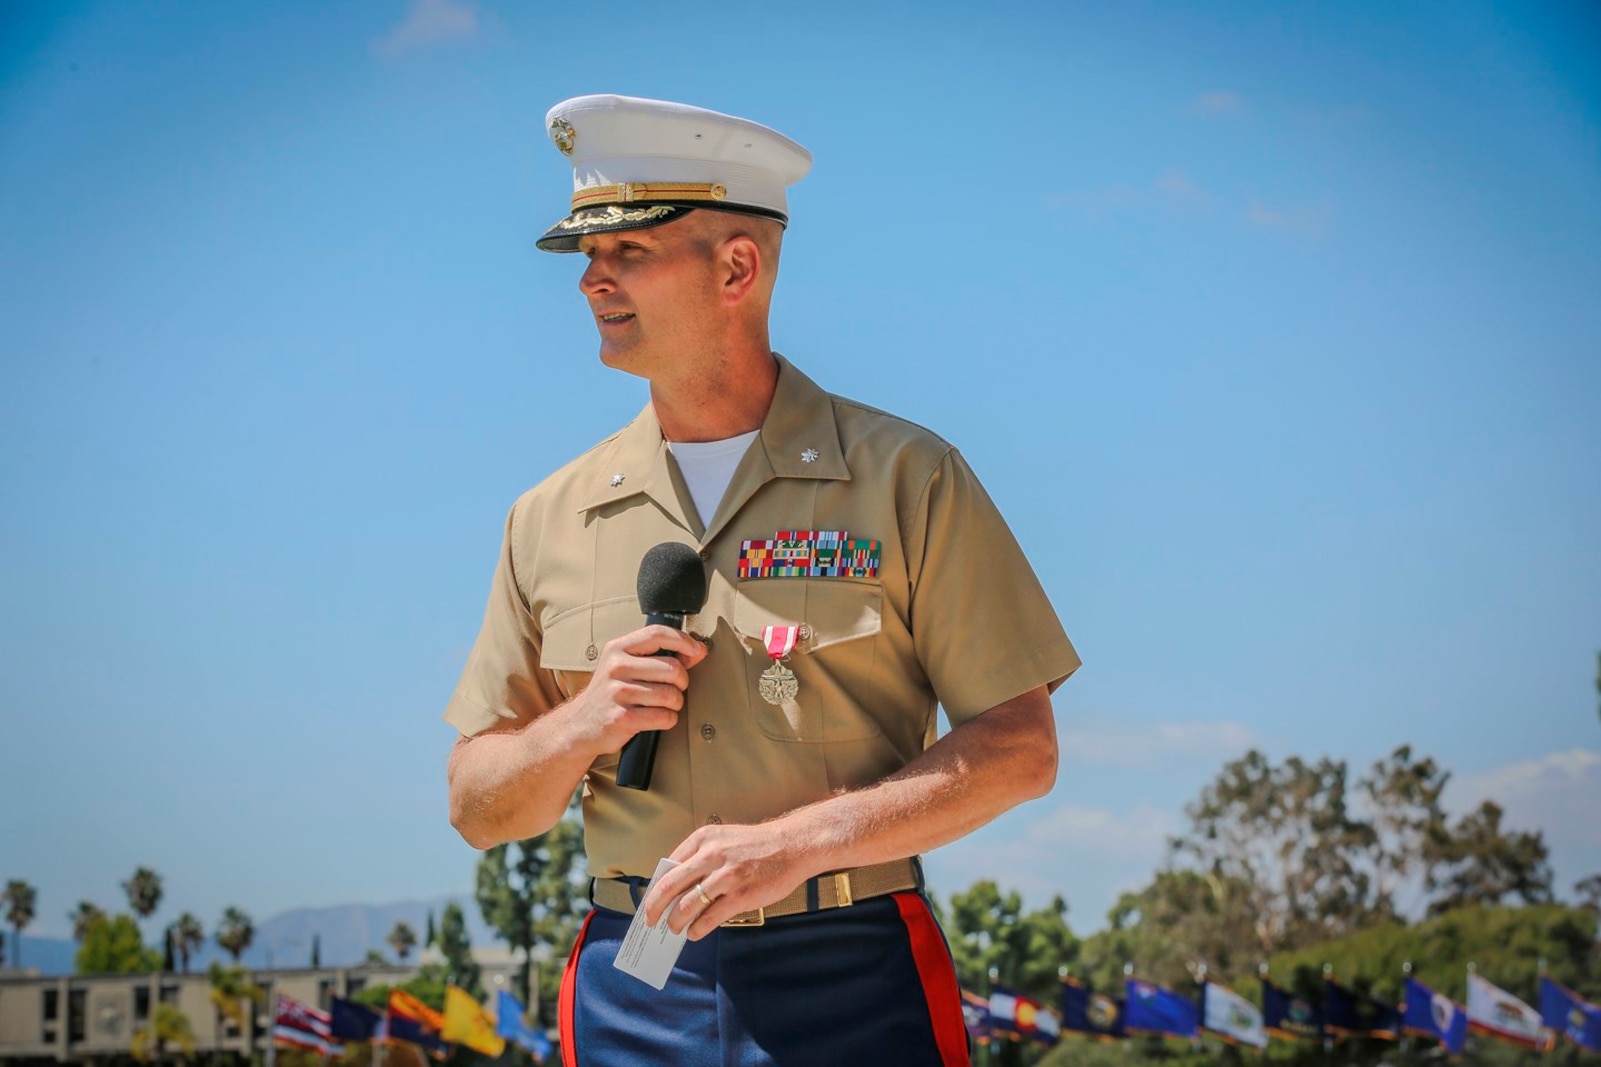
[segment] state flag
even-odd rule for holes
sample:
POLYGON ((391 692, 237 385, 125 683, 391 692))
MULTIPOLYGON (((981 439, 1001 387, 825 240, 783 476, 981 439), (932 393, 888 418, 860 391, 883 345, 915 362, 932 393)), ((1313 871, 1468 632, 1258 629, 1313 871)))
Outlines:
POLYGON ((1111 1040, 1125 1038, 1123 1002, 1096 992, 1071 979, 1065 979, 1063 985, 1061 1007, 1063 1029, 1092 1035, 1102 1040, 1111 1040))
POLYGON ((1304 1039, 1321 1040, 1323 1036, 1323 1013, 1306 998, 1300 997, 1263 980, 1263 1014, 1265 1031, 1272 1036, 1288 1040, 1304 1039))
POLYGON ((1539 1048, 1543 1042, 1543 1029, 1540 1013, 1526 1003, 1475 973, 1470 973, 1468 977, 1467 1017, 1470 1030, 1475 1033, 1483 1034, 1529 1049, 1539 1048))
POLYGON ((1540 985, 1540 1010, 1543 1023, 1554 1034, 1558 1034, 1574 1045, 1590 1051, 1601 1052, 1601 1008, 1585 1000, 1569 989, 1542 975, 1540 985))
POLYGON ((1325 1030, 1338 1037, 1358 1036, 1396 1041, 1401 1028, 1401 1015, 1395 1008, 1366 994, 1343 987, 1332 979, 1326 979, 1323 1018, 1325 1030))
POLYGON ((443 1036, 447 1040, 456 1042, 485 1055, 497 1057, 504 1051, 505 1040, 497 1034, 495 1021, 468 992, 451 984, 446 989, 443 1036))
POLYGON ((499 990, 497 994, 496 1027, 497 1034, 527 1051, 540 1063, 552 1052, 552 1046, 547 1036, 527 1023, 525 1008, 517 998, 505 990, 499 990))
POLYGON ((1179 1038, 1189 1039, 1198 1036, 1199 1018, 1196 1002, 1175 992, 1144 981, 1130 978, 1126 980, 1125 1028, 1131 1032, 1151 1032, 1179 1038))
POLYGON ((328 1057, 342 1054, 342 1046, 332 1038, 329 1014, 290 997, 279 995, 276 999, 272 1036, 276 1046, 305 1049, 328 1057))
POLYGON ((1202 986, 1202 1027, 1231 1043, 1256 1048, 1266 1048, 1267 1036, 1261 1011, 1246 999, 1225 986, 1207 980, 1202 986))
POLYGON ((991 1035, 991 1015, 988 999, 962 988, 961 992, 962 1008, 965 1028, 974 1041, 981 1043, 987 1043, 991 1035))
POLYGON ((1464 1047, 1467 1030, 1467 1016, 1464 1007, 1415 978, 1408 976, 1405 982, 1402 1007, 1403 1024, 1407 1033, 1435 1039, 1442 1043, 1451 1055, 1460 1055, 1464 1047))
POLYGON ((330 1029, 333 1037, 348 1041, 370 1042, 379 1036, 385 1022, 384 1016, 374 1010, 356 1002, 335 996, 330 1000, 330 1029))
POLYGON ((1051 1012, 1035 999, 1002 986, 993 985, 989 999, 989 1007, 992 1030, 1021 1038, 1025 1038, 1053 1046, 1060 1037, 1060 1024, 1051 1012))

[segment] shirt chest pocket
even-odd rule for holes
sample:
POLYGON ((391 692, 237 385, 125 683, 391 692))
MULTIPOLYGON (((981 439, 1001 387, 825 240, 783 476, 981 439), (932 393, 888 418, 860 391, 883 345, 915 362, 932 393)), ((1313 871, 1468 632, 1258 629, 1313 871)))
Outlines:
POLYGON ((580 606, 560 612, 545 620, 539 666, 553 672, 564 699, 570 700, 587 685, 601 650, 606 643, 644 625, 644 619, 634 597, 619 597, 580 606))
POLYGON ((842 578, 767 578, 738 582, 732 623, 746 647, 747 687, 755 720, 763 734, 776 740, 814 743, 862 740, 880 735, 883 729, 874 715, 883 705, 876 697, 883 590, 877 582, 842 578), (801 636, 783 665, 793 673, 798 687, 795 697, 776 706, 760 697, 761 675, 773 666, 763 639, 764 628, 777 625, 801 625, 801 636))

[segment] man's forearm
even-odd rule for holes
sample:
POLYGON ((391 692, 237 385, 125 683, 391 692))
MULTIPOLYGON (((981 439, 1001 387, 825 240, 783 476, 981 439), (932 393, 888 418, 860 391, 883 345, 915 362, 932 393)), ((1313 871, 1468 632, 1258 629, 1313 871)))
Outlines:
POLYGON ((676 930, 693 920, 689 934, 697 939, 734 914, 775 903, 808 878, 827 872, 907 857, 953 841, 1022 802, 1046 794, 1054 783, 1057 759, 1054 717, 1047 690, 1043 686, 995 707, 957 727, 898 772, 870 786, 836 795, 758 825, 717 825, 698 828, 671 855, 680 865, 654 883, 643 902, 652 923, 676 899, 680 911, 670 923, 676 930))
POLYGON ((510 730, 488 732, 459 740, 449 759, 450 822, 473 848, 485 849, 501 843, 529 838, 548 831, 562 817, 592 758, 573 745, 569 703, 510 730))
POLYGON ((1047 794, 1055 782, 1057 759, 1054 719, 1048 695, 1043 688, 996 707, 953 730, 900 771, 871 786, 833 796, 782 816, 775 822, 813 855, 811 874, 868 865, 925 852, 962 837, 1019 804, 1047 794))

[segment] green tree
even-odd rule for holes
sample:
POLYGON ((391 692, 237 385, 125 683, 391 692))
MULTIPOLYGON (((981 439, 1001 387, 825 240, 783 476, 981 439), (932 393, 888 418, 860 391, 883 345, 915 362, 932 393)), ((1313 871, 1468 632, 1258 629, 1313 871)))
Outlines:
POLYGON ((186 1015, 174 1005, 161 1003, 156 1005, 146 1026, 136 1031, 133 1036, 131 1050, 133 1057, 141 1063, 160 1062, 175 1048, 185 1058, 193 1056, 195 1049, 195 1039, 192 1026, 186 1015))
POLYGON ((76 908, 67 915, 72 926, 74 941, 81 944, 92 920, 105 914, 99 906, 89 901, 80 901, 76 908))
POLYGON ((228 953, 236 964, 253 942, 255 932, 252 920, 244 911, 236 907, 231 906, 226 908, 214 935, 215 942, 228 953))
POLYGON ((1374 762, 1368 774, 1359 784, 1371 810, 1375 836, 1371 859, 1375 877, 1374 893, 1367 906, 1372 922, 1391 920, 1413 912, 1412 900, 1402 901, 1403 893, 1421 894, 1434 887, 1439 866, 1445 859, 1450 837, 1441 797, 1451 775, 1428 757, 1414 758, 1410 745, 1399 746, 1386 759, 1374 762))
POLYGON ((1123 894, 1107 915, 1107 928, 1084 940, 1081 953, 1082 966, 1074 976, 1100 990, 1120 990, 1126 964, 1132 964, 1139 977, 1177 990, 1191 987, 1202 964, 1217 978, 1249 973, 1263 957, 1258 952, 1255 925, 1241 901, 1249 898, 1250 888, 1236 881, 1187 869, 1160 871, 1142 890, 1123 894))
POLYGON ((431 907, 427 912, 427 918, 423 946, 426 949, 434 946, 437 939, 437 932, 434 913, 431 907))
POLYGON ((987 988, 992 970, 1000 983, 1051 1004, 1057 996, 1059 968, 1077 963, 1081 946, 1066 922, 1067 904, 1057 895, 1045 907, 1025 913, 1020 895, 1014 890, 1002 891, 993 880, 980 880, 966 891, 951 894, 948 929, 959 981, 968 989, 981 992, 987 988))
MULTIPOLYGON (((583 853, 582 829, 575 805, 549 832, 530 839, 492 847, 481 856, 476 873, 476 899, 484 920, 515 950, 520 950, 522 961, 517 977, 518 990, 524 1004, 534 1005, 531 975, 536 947, 547 946, 553 958, 565 956, 573 944, 582 915, 588 908, 582 883, 574 879, 583 853)), ((555 996, 559 979, 552 969, 538 991, 540 1003, 555 996)))
POLYGON ((312 970, 321 969, 320 933, 314 933, 313 937, 310 952, 309 964, 312 970))
POLYGON ((157 970, 161 965, 160 953, 144 945, 140 929, 132 916, 123 913, 113 916, 99 915, 90 920, 75 958, 75 969, 78 974, 123 974, 146 973, 157 970))
POLYGON ((177 957, 183 973, 189 973, 191 956, 203 945, 205 938, 202 923, 192 913, 185 911, 167 928, 167 939, 177 957))
POLYGON ((1 897, 6 907, 6 920, 12 927, 14 932, 11 965, 15 967, 21 967, 21 931, 30 925, 36 914, 36 888, 22 879, 9 880, 1 897))
POLYGON ((251 1005, 262 1006, 266 1004, 267 991, 252 981, 247 971, 239 966, 225 967, 219 963, 213 962, 207 972, 210 985, 209 996, 218 1017, 231 1020, 242 1030, 246 1029, 249 1021, 251 1005))
POLYGON ((1575 883, 1574 890, 1578 906, 1594 914, 1601 914, 1601 872, 1587 876, 1575 883))
POLYGON ((480 979, 480 969, 473 957, 463 910, 453 901, 444 908, 441 918, 439 934, 439 946, 445 961, 447 981, 481 998, 483 994, 480 979))
POLYGON ((1443 872, 1433 880, 1440 893, 1429 905, 1429 915, 1438 915, 1466 905, 1500 903, 1514 896, 1526 903, 1550 903, 1554 898, 1547 849, 1541 832, 1506 831, 1502 829, 1503 808, 1487 799, 1474 811, 1460 818, 1443 849, 1443 872))
POLYGON ((163 893, 162 879, 154 870, 141 866, 136 869, 132 876, 121 884, 127 896, 131 910, 142 919, 146 919, 158 909, 163 893))
POLYGON ((388 936, 387 942, 394 949, 398 961, 403 964, 417 943, 417 936, 414 930, 404 921, 397 921, 388 936))
POLYGON ((1243 890, 1243 897, 1232 902, 1253 919, 1254 948, 1260 955, 1355 930, 1366 918, 1372 879, 1360 860, 1379 838, 1371 825, 1353 817, 1348 808, 1346 763, 1325 758, 1312 764, 1293 756, 1277 767, 1256 749, 1225 765, 1221 773, 1185 811, 1191 822, 1187 833, 1171 841, 1173 857, 1190 861, 1202 873, 1243 890))

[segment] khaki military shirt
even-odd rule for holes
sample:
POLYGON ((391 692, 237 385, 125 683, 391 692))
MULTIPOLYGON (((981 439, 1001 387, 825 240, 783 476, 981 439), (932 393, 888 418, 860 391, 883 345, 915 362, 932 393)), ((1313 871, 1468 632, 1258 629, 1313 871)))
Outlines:
POLYGON ((649 792, 616 786, 616 754, 597 759, 587 775, 583 815, 592 876, 646 875, 698 826, 710 823, 754 823, 894 773, 934 742, 939 704, 954 726, 1039 685, 1058 686, 1081 662, 1015 539, 971 470, 951 445, 905 420, 826 393, 783 358, 771 410, 706 528, 702 524, 649 405, 632 423, 523 495, 511 509, 485 620, 444 718, 469 737, 505 720, 532 720, 582 691, 602 645, 644 625, 635 590, 639 560, 660 541, 679 541, 699 548, 708 570, 708 601, 685 628, 709 642, 709 655, 692 670, 681 720, 661 737, 649 792), (738 577, 742 545, 790 531, 831 531, 878 543, 876 574, 858 577, 738 577), (761 635, 769 625, 800 625, 802 635, 786 661, 799 686, 795 699, 774 706, 759 695, 759 678, 772 664, 761 635))

